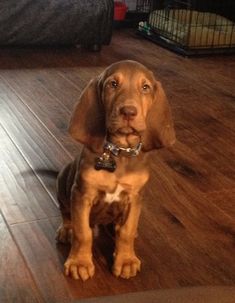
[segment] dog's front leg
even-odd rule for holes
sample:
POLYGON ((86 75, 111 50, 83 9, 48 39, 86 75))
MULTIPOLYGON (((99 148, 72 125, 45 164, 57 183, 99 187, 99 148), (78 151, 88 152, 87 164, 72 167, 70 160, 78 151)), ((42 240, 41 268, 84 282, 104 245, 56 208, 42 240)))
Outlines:
POLYGON ((72 190, 71 203, 71 216, 73 232, 73 236, 71 250, 68 258, 65 264, 65 274, 75 279, 79 279, 80 278, 84 281, 90 278, 94 275, 95 269, 92 259, 92 231, 89 224, 89 219, 94 193, 87 191, 83 195, 77 188, 72 190))
POLYGON ((134 250, 134 242, 136 235, 138 223, 141 207, 140 202, 137 195, 131 198, 130 207, 129 213, 126 221, 124 225, 117 229, 116 234, 116 244, 114 256, 113 274, 118 277, 127 278, 134 277, 140 269, 141 262, 137 257, 134 250))

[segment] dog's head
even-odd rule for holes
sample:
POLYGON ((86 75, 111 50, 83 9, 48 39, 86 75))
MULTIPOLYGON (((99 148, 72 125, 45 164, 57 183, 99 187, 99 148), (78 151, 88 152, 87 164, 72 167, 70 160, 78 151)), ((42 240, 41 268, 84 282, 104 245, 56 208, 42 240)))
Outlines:
POLYGON ((175 135, 170 108, 163 89, 161 83, 155 79, 153 73, 140 63, 134 61, 126 60, 115 63, 110 66, 100 75, 91 81, 84 90, 79 101, 76 105, 70 122, 69 131, 73 138, 84 144, 93 151, 101 150, 106 136, 113 138, 122 145, 127 142, 131 142, 137 137, 141 137, 143 144, 143 150, 148 151, 154 149, 172 145, 175 140, 175 135))

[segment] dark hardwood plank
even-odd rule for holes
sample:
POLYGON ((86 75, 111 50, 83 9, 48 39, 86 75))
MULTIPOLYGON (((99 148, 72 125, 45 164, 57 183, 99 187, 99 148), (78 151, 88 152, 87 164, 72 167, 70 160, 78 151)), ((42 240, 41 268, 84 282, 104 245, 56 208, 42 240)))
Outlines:
MULTIPOLYGON (((154 163, 156 163, 156 167, 160 166, 162 172, 167 171, 171 174, 171 178, 173 178, 175 182, 181 183, 183 185, 188 184, 194 188, 206 193, 216 191, 227 189, 232 189, 234 186, 234 168, 229 169, 230 162, 230 158, 225 155, 224 159, 220 157, 219 160, 218 162, 218 153, 213 156, 213 152, 209 148, 205 149, 203 146, 202 151, 208 151, 207 157, 205 158, 198 155, 196 146, 195 148, 188 147, 187 145, 177 142, 173 148, 166 150, 162 150, 154 155, 154 163), (224 167, 220 170, 215 166, 213 159, 217 160, 218 163, 224 163, 224 167), (226 168, 230 172, 228 173, 225 172, 226 168), (169 172, 169 166, 171 169, 169 172)), ((154 171, 157 171, 155 167, 154 171)))
MULTIPOLYGON (((47 172, 58 172, 65 164, 71 160, 71 155, 53 135, 51 134, 50 125, 45 126, 21 101, 18 97, 11 92, 7 94, 2 94, 0 98, 0 104, 1 108, 0 115, 1 123, 10 137, 22 154, 34 172, 43 183, 54 200, 56 202, 55 191, 55 176, 53 179, 47 172), (46 173, 42 173, 44 169, 46 173)), ((66 142, 71 145, 74 151, 74 154, 79 154, 79 150, 75 143, 66 136, 66 142)))
POLYGON ((45 302, 41 296, 39 291, 36 286, 31 274, 20 253, 4 221, 1 212, 0 215, 0 241, 1 245, 0 250, 0 302, 9 303, 15 302, 16 303, 28 303, 45 302))
MULTIPOLYGON (((1 173, 0 177, 1 183, 1 195, 0 208, 8 224, 13 224, 21 222, 36 220, 42 218, 46 218, 52 216, 59 216, 59 211, 55 204, 42 184, 38 179, 17 148, 12 142, 0 124, 0 150, 1 156, 0 160, 1 166, 1 173)), ((53 191, 55 192, 55 183, 53 191)))
MULTIPOLYGON (((235 151, 235 56, 187 59, 176 55, 159 47, 148 41, 137 38, 132 32, 123 30, 115 32, 111 45, 103 48, 101 53, 89 53, 79 49, 11 49, 0 50, 0 122, 15 146, 45 188, 38 186, 37 197, 44 197, 45 191, 55 200, 54 180, 47 176, 41 176, 37 169, 58 170, 73 157, 81 152, 81 146, 73 141, 67 134, 67 126, 72 108, 79 94, 89 80, 101 73, 104 68, 117 60, 132 59, 142 62, 151 68, 162 82, 172 107, 178 141, 175 147, 151 153, 151 170, 152 178, 144 193, 145 199, 139 229, 139 236, 136 240, 136 247, 143 263, 141 273, 135 278, 128 281, 114 278, 110 272, 110 267, 112 262, 113 240, 109 235, 103 234, 95 240, 94 251, 96 266, 96 274, 93 280, 84 283, 66 278, 62 274, 63 263, 68 253, 69 246, 56 246, 54 235, 61 218, 50 216, 46 219, 42 216, 36 217, 34 222, 10 225, 12 232, 44 300, 48 302, 68 302, 82 298, 117 294, 163 288, 180 288, 188 286, 235 285, 234 249, 235 219, 234 205, 235 201, 234 191, 235 171, 234 165, 235 151)), ((25 168, 19 165, 16 158, 12 155, 4 155, 3 162, 12 164, 4 170, 8 176, 17 171, 22 175, 19 179, 14 177, 9 179, 17 189, 9 188, 9 195, 15 199, 18 186, 22 202, 21 186, 28 179, 21 171, 25 168)), ((9 208, 8 218, 16 216, 13 209, 9 208)), ((30 218, 30 210, 26 209, 25 217, 30 218)), ((5 183, 4 190, 8 190, 5 183)))
POLYGON ((84 300, 80 300, 76 302, 83 303, 110 303, 108 302, 116 303, 120 303, 124 301, 131 303, 147 303, 145 302, 154 303, 158 302, 165 303, 189 303, 193 302, 204 303, 233 303, 235 298, 235 288, 231 287, 195 287, 191 288, 187 288, 166 290, 157 290, 153 291, 132 293, 118 296, 95 298, 84 300))
POLYGON ((56 250, 53 250, 52 245, 56 245, 54 239, 55 233, 51 229, 50 221, 42 220, 37 222, 36 221, 29 224, 16 224, 11 226, 11 230, 24 257, 32 274, 36 284, 42 295, 45 302, 71 302, 71 297, 68 290, 68 286, 62 272, 62 266, 57 262, 58 258, 56 250), (48 235, 48 232, 53 239, 49 242, 45 234, 39 230, 41 224, 48 235))
POLYGON ((206 195, 207 200, 216 205, 216 207, 217 207, 222 210, 225 215, 231 218, 235 218, 235 212, 234 203, 235 191, 233 188, 232 190, 228 190, 217 192, 210 193, 206 195))
MULTIPOLYGON (((106 245, 107 238, 102 237, 102 250, 106 251, 103 256, 100 251, 99 246, 97 244, 94 252, 95 256, 96 273, 94 278, 85 283, 81 281, 76 281, 65 277, 63 273, 63 264, 69 252, 69 245, 56 245, 55 238, 55 232, 60 222, 59 218, 52 218, 49 220, 39 220, 34 222, 22 224, 15 224, 11 226, 12 232, 32 273, 37 285, 41 292, 46 302, 69 302, 75 299, 123 293, 131 291, 137 291, 142 284, 141 289, 148 289, 149 285, 145 281, 141 275, 135 279, 128 281, 116 278, 111 274, 110 269, 107 263, 105 254, 110 253, 110 245, 106 245)), ((145 271, 145 277, 149 274, 145 271)), ((113 241, 109 239, 110 243, 113 241)))
MULTIPOLYGON (((40 84, 40 81, 33 79, 30 81, 30 72, 25 74, 20 72, 13 72, 8 79, 9 83, 11 80, 11 85, 3 83, 6 81, 0 83, 0 87, 3 92, 5 92, 4 96, 10 100, 1 102, 7 104, 5 105, 11 104, 11 110, 13 114, 24 115, 30 116, 32 121, 28 118, 26 119, 32 123, 36 123, 40 122, 41 128, 46 126, 47 132, 52 134, 65 148, 67 150, 75 155, 77 152, 74 142, 68 136, 67 129, 70 116, 69 111, 59 104, 55 97, 48 93, 44 86, 40 84)), ((4 79, 7 79, 6 75, 4 75, 4 79)))
MULTIPOLYGON (((195 285, 214 285, 233 285, 234 281, 233 254, 233 246, 235 227, 235 223, 234 216, 227 214, 208 200, 204 194, 194 187, 179 180, 173 180, 168 170, 163 170, 158 165, 157 172, 152 177, 151 181, 147 190, 139 231, 141 240, 145 242, 140 244, 142 248, 143 260, 148 260, 149 264, 155 264, 156 271, 153 275, 158 275, 160 280, 165 287, 171 287, 195 285), (175 269, 172 273, 171 267, 175 269), (152 255, 152 260, 148 258, 152 255), (188 284, 189 280, 192 284, 188 284)), ((149 273, 154 270, 149 269, 149 273)))

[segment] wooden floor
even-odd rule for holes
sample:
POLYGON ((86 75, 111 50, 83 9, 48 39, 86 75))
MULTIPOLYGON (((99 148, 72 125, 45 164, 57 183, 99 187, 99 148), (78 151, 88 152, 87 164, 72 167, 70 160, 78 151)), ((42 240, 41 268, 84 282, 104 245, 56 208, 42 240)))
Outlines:
POLYGON ((0 302, 70 302, 76 299, 157 289, 178 288, 188 286, 235 285, 235 96, 235 56, 200 58, 189 59, 178 56, 147 41, 136 37, 132 32, 120 30, 114 33, 112 44, 103 48, 102 53, 88 53, 79 49, 0 49, 0 302), (94 249, 96 274, 94 278, 84 283, 67 278, 63 274, 63 265, 70 247, 56 244, 54 239, 56 229, 61 221, 55 196, 55 180, 53 171, 58 171, 80 151, 80 146, 67 136, 67 125, 73 105, 88 80, 99 73, 107 66, 116 61, 127 58, 137 60, 151 68, 162 82, 172 107, 178 141, 171 150, 162 150, 152 153, 152 172, 151 179, 145 191, 145 201, 139 227, 139 236, 136 241, 136 249, 142 261, 142 271, 137 277, 127 281, 113 277, 110 271, 111 259, 113 246, 112 239, 103 235, 96 241, 94 249))

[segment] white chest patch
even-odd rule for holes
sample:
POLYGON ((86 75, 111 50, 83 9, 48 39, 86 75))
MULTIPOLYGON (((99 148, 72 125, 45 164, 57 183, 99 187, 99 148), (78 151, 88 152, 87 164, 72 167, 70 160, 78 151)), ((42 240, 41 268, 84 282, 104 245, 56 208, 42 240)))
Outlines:
POLYGON ((110 203, 110 204, 115 201, 116 202, 120 201, 120 194, 124 189, 119 183, 114 193, 106 193, 104 200, 106 203, 110 203))

